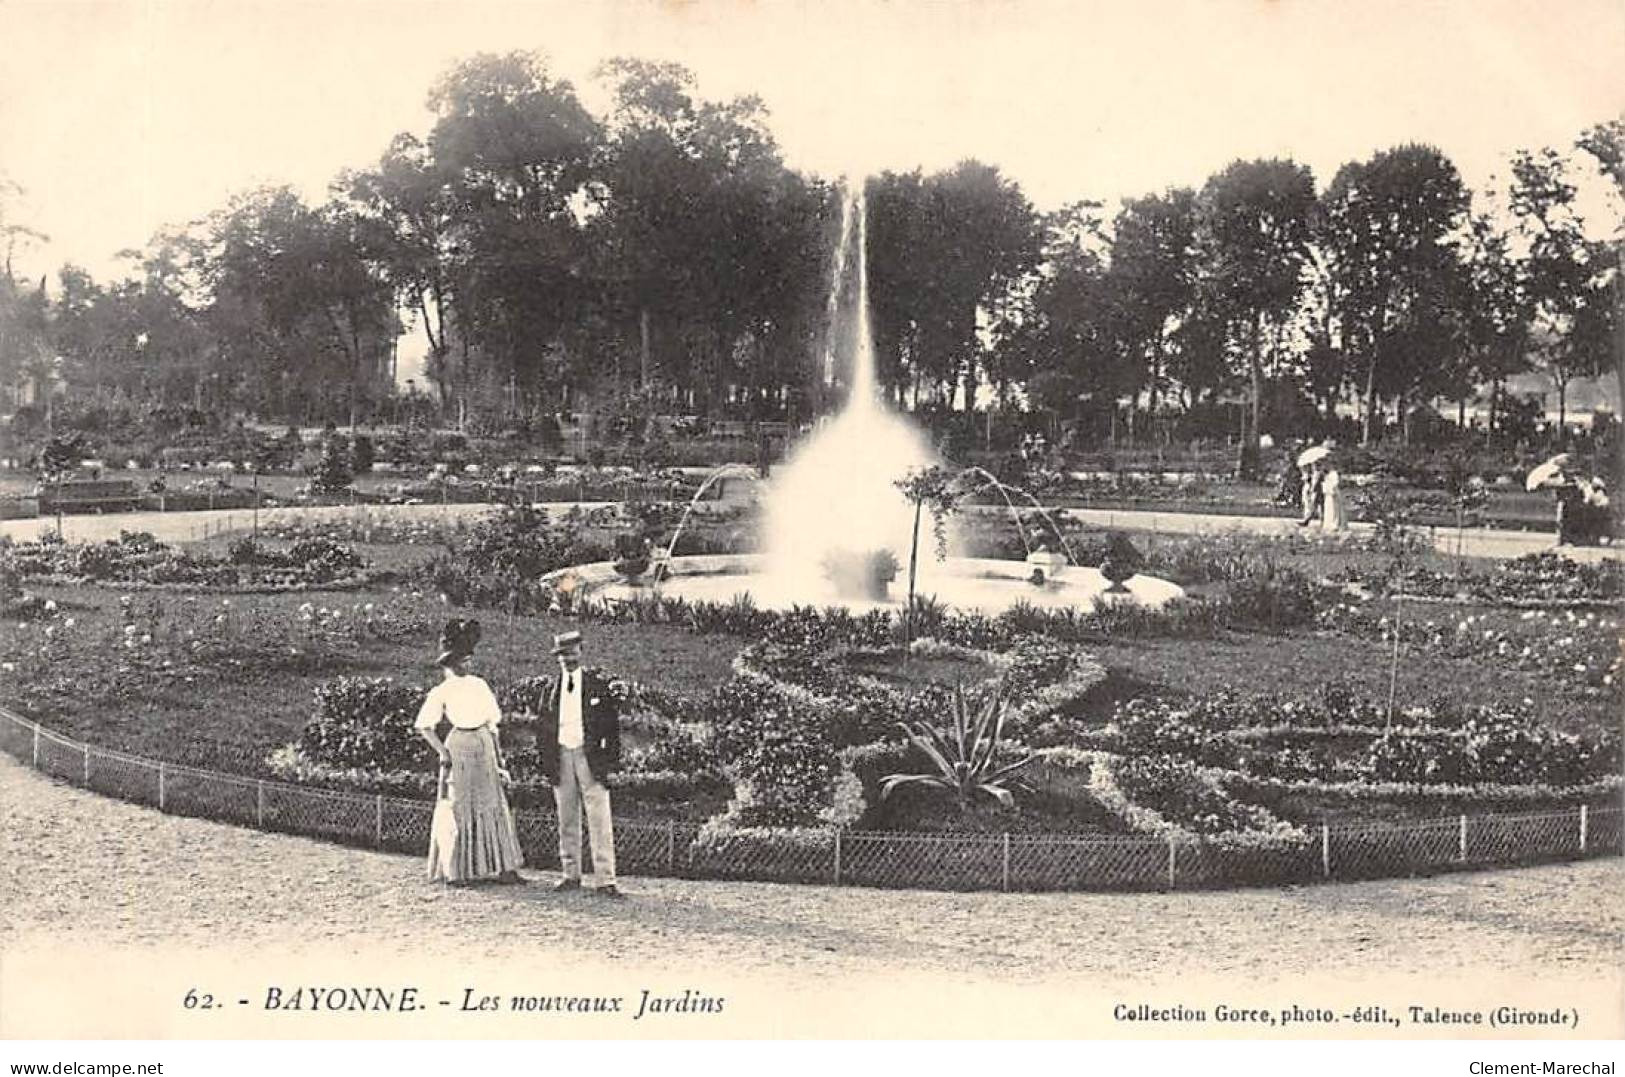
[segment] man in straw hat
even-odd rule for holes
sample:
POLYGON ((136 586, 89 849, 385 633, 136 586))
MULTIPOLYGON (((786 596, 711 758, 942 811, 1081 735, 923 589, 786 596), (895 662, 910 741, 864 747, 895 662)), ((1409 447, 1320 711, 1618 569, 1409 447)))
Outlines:
POLYGON ((554 790, 558 813, 562 878, 554 889, 564 891, 582 889, 581 817, 584 804, 591 849, 597 896, 622 898, 616 883, 614 841, 610 795, 602 779, 615 770, 620 763, 620 739, 618 703, 603 676, 582 667, 582 636, 577 630, 555 635, 553 649, 561 669, 544 697, 538 735, 543 770, 554 790))

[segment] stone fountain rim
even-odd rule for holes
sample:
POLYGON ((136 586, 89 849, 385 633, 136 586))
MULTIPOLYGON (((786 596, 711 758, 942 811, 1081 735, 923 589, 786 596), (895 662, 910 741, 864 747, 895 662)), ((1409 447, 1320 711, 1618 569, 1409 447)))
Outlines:
MULTIPOLYGON (((723 575, 735 570, 743 575, 758 569, 767 561, 767 555, 758 553, 682 555, 665 562, 672 577, 723 575)), ((950 557, 939 562, 932 558, 932 564, 949 566, 953 571, 948 574, 962 577, 1004 579, 1025 582, 1034 568, 1029 562, 989 558, 950 557)), ((616 561, 581 562, 539 576, 540 583, 553 583, 572 574, 589 587, 602 584, 623 582, 623 577, 615 568, 616 561)), ((1081 575, 1100 572, 1097 566, 1068 566, 1062 571, 1081 575)), ((1174 582, 1137 573, 1128 579, 1154 580, 1178 588, 1174 582)))

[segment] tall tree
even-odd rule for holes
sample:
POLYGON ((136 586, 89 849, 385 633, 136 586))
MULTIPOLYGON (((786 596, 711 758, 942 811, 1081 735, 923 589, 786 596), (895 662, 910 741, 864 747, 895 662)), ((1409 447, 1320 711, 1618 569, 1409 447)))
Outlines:
POLYGON ((968 159, 928 180, 925 190, 930 234, 932 307, 940 319, 940 345, 961 382, 965 412, 975 410, 982 356, 978 331, 985 313, 996 306, 1038 261, 1042 240, 1039 218, 1018 185, 1002 175, 996 167, 968 159))
POLYGON ((374 169, 346 174, 338 185, 374 226, 372 244, 401 304, 413 311, 427 341, 425 375, 436 390, 443 409, 450 398, 455 378, 451 370, 453 338, 456 333, 455 301, 456 283, 464 273, 463 253, 456 240, 460 206, 456 174, 438 164, 422 141, 408 133, 397 135, 374 169))
POLYGON ((1422 390, 1436 374, 1428 364, 1438 365, 1440 340, 1431 336, 1440 311, 1448 309, 1460 262, 1454 245, 1468 206, 1468 197, 1454 166, 1438 149, 1422 145, 1409 145, 1378 153, 1368 161, 1346 164, 1336 175, 1320 203, 1320 238, 1334 284, 1332 308, 1338 322, 1342 348, 1365 400, 1362 441, 1368 444, 1376 437, 1380 397, 1422 390))
MULTIPOLYGON (((1608 343, 1604 351, 1612 356, 1612 366, 1621 403, 1625 407, 1625 329, 1620 324, 1625 315, 1625 218, 1616 218, 1613 238, 1601 242, 1593 262, 1598 268, 1598 276, 1589 292, 1583 328, 1587 334, 1600 334, 1608 343), (1601 268, 1610 262, 1611 270, 1601 268)), ((1613 183, 1620 200, 1625 200, 1625 120, 1615 119, 1597 125, 1584 132, 1577 142, 1578 147, 1591 156, 1602 171, 1613 183)))
MULTIPOLYGON (((981 375, 990 358, 983 346, 983 332, 1038 262, 1043 239, 1040 220, 1018 185, 984 162, 968 160, 933 176, 884 174, 870 181, 869 267, 877 336, 883 356, 881 376, 912 380, 918 392, 927 385, 946 401, 961 390, 966 412, 974 409, 981 375)), ((998 359, 988 373, 996 379, 998 359)))
POLYGON ((880 383, 891 387, 900 403, 911 392, 911 406, 920 407, 922 390, 938 385, 951 376, 946 364, 932 361, 941 358, 924 347, 925 329, 933 317, 928 309, 930 261, 924 254, 927 231, 923 173, 917 170, 907 173, 884 172, 866 182, 868 229, 870 304, 880 383))
POLYGON ((604 64, 601 73, 615 94, 606 147, 594 192, 600 211, 591 224, 597 278, 607 281, 634 345, 639 382, 662 379, 681 404, 711 413, 731 386, 741 387, 751 414, 779 393, 766 376, 784 346, 793 355, 806 349, 808 275, 823 268, 819 231, 827 192, 790 173, 783 164, 763 103, 753 96, 712 102, 696 96, 691 73, 681 66, 620 58, 604 64))
MULTIPOLYGON (((311 210, 288 188, 266 188, 240 197, 214 219, 209 260, 210 323, 218 338, 209 389, 215 406, 240 395, 259 409, 276 399, 286 417, 292 404, 315 408, 327 418, 345 416, 353 426, 368 392, 376 389, 384 371, 380 361, 398 332, 391 289, 363 241, 356 216, 337 204, 311 210), (337 413, 331 408, 333 384, 345 385, 346 413, 337 413)), ((198 396, 201 403, 206 387, 200 382, 198 396)))
POLYGON ((1096 411, 1112 409, 1117 398, 1137 384, 1138 369, 1125 365, 1119 314, 1108 277, 1106 254, 1108 244, 1098 202, 1086 201, 1069 204, 1045 217, 1044 261, 1032 297, 1033 324, 1024 336, 1026 344, 1033 352, 1028 364, 1035 373, 1026 386, 1035 403, 1061 420, 1076 416, 1085 401, 1096 411))
POLYGON ((1148 408, 1155 413, 1168 378, 1167 364, 1178 327, 1189 318, 1195 294, 1195 194, 1188 187, 1126 201, 1114 223, 1109 279, 1120 307, 1128 345, 1145 365, 1148 408))
POLYGON ((1202 297, 1207 319, 1223 327, 1225 339, 1238 343, 1250 381, 1251 423, 1243 446, 1244 462, 1256 460, 1261 427, 1266 329, 1289 318, 1302 293, 1315 191, 1309 168, 1286 159, 1235 162, 1206 183, 1197 201, 1196 241, 1202 297))
POLYGON ((1606 278, 1618 268, 1601 247, 1590 240, 1577 203, 1577 189, 1568 176, 1569 161, 1548 147, 1538 152, 1520 151, 1513 158, 1510 205, 1528 252, 1523 261, 1531 321, 1529 337, 1534 359, 1549 377, 1557 394, 1559 428, 1566 423, 1567 388, 1574 378, 1598 374, 1609 366, 1607 298, 1592 299, 1593 291, 1604 297, 1611 290, 1606 278))
POLYGON ((437 119, 427 141, 433 165, 427 181, 433 189, 434 215, 448 212, 442 197, 454 198, 448 237, 435 228, 432 241, 452 256, 455 338, 441 321, 442 343, 456 339, 459 396, 473 390, 476 358, 484 360, 486 380, 506 382, 516 395, 533 395, 554 375, 560 335, 591 296, 581 273, 585 259, 582 206, 602 141, 602 128, 582 106, 570 82, 553 78, 539 55, 518 52, 501 55, 481 54, 456 66, 436 84, 428 99, 437 119))

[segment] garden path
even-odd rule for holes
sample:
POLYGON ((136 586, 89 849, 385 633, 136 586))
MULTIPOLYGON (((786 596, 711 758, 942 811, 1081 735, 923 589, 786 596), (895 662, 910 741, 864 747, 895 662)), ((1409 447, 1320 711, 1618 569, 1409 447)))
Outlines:
MULTIPOLYGON (((99 515, 70 515, 63 518, 64 536, 71 541, 97 541, 117 537, 121 530, 145 531, 164 541, 195 540, 225 531, 249 529, 253 515, 248 509, 165 513, 145 512, 99 515)), ((1229 532, 1282 535, 1297 531, 1296 520, 1278 517, 1070 508, 1066 511, 1077 520, 1102 527, 1170 534, 1215 534, 1229 532)), ((466 518, 490 511, 491 505, 415 505, 286 507, 261 510, 260 523, 296 517, 305 520, 346 519, 356 515, 428 522, 466 518)), ((1550 533, 1478 529, 1467 529, 1459 538, 1462 556, 1509 558, 1556 549, 1550 533)), ((26 542, 57 531, 55 517, 0 521, 0 534, 26 542)), ((1572 560, 1590 562, 1622 557, 1622 547, 1565 547, 1563 553, 1572 560)), ((1458 535, 1451 529, 1434 529, 1432 537, 1438 551, 1457 554, 1458 535)), ((577 507, 586 512, 612 503, 591 502, 550 504, 549 510, 558 515, 577 507)), ((1355 535, 1370 531, 1372 525, 1355 522, 1349 526, 1355 535)), ((1003 507, 983 506, 980 511, 1004 513, 1003 507)))
POLYGON ((1349 979, 1412 976, 1454 983, 1485 976, 1618 978, 1625 965, 1625 860, 1609 859, 1517 869, 1335 885, 1156 894, 972 894, 640 878, 624 880, 633 899, 618 903, 550 892, 546 885, 449 890, 426 883, 418 858, 346 847, 166 814, 71 788, 0 755, 0 953, 66 944, 188 951, 210 945, 281 951, 294 946, 478 959, 521 960, 543 970, 578 961, 694 974, 793 975, 799 979, 900 975, 1013 985, 1044 978, 1083 984, 1160 982, 1203 976, 1277 982, 1329 970, 1349 979))

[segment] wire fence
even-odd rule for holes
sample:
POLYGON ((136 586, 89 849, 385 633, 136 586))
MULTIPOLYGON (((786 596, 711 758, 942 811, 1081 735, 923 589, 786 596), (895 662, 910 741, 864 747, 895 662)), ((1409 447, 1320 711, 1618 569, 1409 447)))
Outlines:
MULTIPOLYGON (((716 830, 678 821, 616 820, 617 869, 631 875, 958 890, 1160 890, 1364 879, 1625 854, 1622 808, 1582 806, 1516 814, 1487 814, 1385 824, 1321 826, 1307 842, 1259 847, 1101 835, 994 834, 916 834, 822 830, 770 833, 716 830)), ((212 771, 139 757, 74 741, 0 707, 0 748, 46 774, 84 788, 170 813, 403 853, 426 854, 433 802, 326 789, 212 771)), ((550 811, 517 811, 515 817, 527 862, 532 867, 557 867, 557 819, 550 811)))

